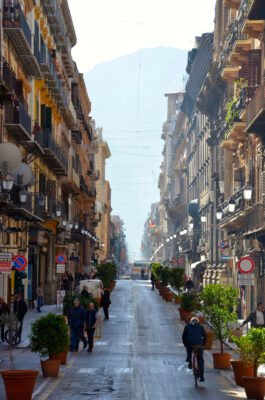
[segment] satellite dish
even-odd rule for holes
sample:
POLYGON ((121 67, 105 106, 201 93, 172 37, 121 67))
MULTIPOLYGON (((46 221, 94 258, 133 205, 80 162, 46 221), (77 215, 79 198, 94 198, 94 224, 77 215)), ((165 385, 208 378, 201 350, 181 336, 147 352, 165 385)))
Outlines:
POLYGON ((13 171, 18 168, 22 160, 22 156, 19 149, 15 144, 7 142, 5 142, 0 144, 0 171, 5 171, 3 170, 7 167, 9 173, 13 171))
POLYGON ((25 186, 29 184, 31 182, 33 174, 32 169, 26 164, 22 162, 17 169, 13 170, 11 174, 16 180, 18 184, 25 186))

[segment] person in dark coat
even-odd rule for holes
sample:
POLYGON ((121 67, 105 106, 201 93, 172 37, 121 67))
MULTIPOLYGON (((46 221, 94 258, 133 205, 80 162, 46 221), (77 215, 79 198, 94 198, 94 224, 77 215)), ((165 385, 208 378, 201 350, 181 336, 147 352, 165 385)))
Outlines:
POLYGON ((106 288, 104 288, 104 292, 101 298, 101 305, 103 308, 105 318, 103 319, 108 320, 109 320, 109 313, 108 309, 110 304, 111 304, 110 295, 110 293, 108 289, 106 288))
POLYGON ((249 322, 251 323, 251 327, 255 327, 256 328, 261 327, 265 327, 265 313, 263 305, 260 301, 257 305, 257 306, 256 310, 250 313, 246 320, 244 320, 241 326, 243 326, 249 322))
POLYGON ((144 278, 145 272, 143 267, 141 270, 141 279, 144 280, 144 278))
POLYGON ((88 287, 86 286, 84 286, 82 291, 81 292, 81 297, 87 298, 91 297, 90 294, 89 292, 88 294, 88 287))
POLYGON ((89 309, 86 312, 85 325, 84 325, 87 332, 88 338, 88 342, 89 346, 87 352, 92 352, 93 346, 93 340, 96 327, 98 323, 98 313, 96 309, 95 308, 94 303, 90 303, 89 305, 89 309))
POLYGON ((155 277, 152 271, 151 273, 151 277, 150 278, 152 286, 152 290, 154 290, 155 277))
MULTIPOLYGON (((7 304, 6 302, 5 304, 4 298, 0 297, 0 317, 4 315, 4 314, 8 314, 9 312, 9 308, 7 304)), ((5 325, 3 324, 0 325, 1 329, 1 340, 4 341, 5 339, 4 333, 5 329, 5 325)))
MULTIPOLYGON (((207 336, 204 327, 199 324, 199 319, 196 317, 192 317, 190 323, 185 326, 182 337, 183 343, 186 348, 187 352, 187 357, 186 361, 189 363, 188 366, 191 370, 192 364, 191 360, 192 356, 192 346, 204 346, 207 340, 207 336)), ((198 350, 198 365, 200 373, 200 381, 204 383, 204 365, 203 352, 203 348, 198 350)))
POLYGON ((187 290, 195 289, 194 288, 194 284, 191 278, 192 277, 189 277, 185 284, 187 290))
POLYGON ((13 310, 14 312, 17 316, 17 318, 20 324, 18 331, 19 336, 21 336, 22 332, 23 324, 24 317, 27 312, 28 309, 26 304, 21 295, 22 294, 18 294, 16 300, 14 301, 13 310))
MULTIPOLYGON (((68 318, 68 323, 70 327, 70 347, 69 351, 74 352, 72 351, 78 352, 79 342, 83 332, 82 333, 83 329, 85 320, 85 309, 81 306, 78 298, 77 297, 74 301, 74 305, 71 309, 68 318)), ((84 347, 86 347, 85 344, 84 342, 84 347)))

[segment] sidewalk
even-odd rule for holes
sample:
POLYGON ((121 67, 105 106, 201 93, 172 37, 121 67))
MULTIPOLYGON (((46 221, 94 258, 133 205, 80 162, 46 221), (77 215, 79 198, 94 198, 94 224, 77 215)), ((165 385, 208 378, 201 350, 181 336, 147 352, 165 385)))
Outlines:
MULTIPOLYGON (((35 321, 37 319, 49 313, 61 314, 62 312, 62 305, 60 309, 56 308, 56 305, 43 305, 41 309, 41 313, 38 313, 36 309, 28 309, 28 311, 24 318, 22 335, 22 339, 20 343, 17 347, 18 348, 27 348, 29 345, 29 341, 28 337, 30 333, 31 329, 31 323, 35 321)), ((5 349, 9 345, 5 342, 1 342, 3 343, 0 343, 0 351, 5 349)))

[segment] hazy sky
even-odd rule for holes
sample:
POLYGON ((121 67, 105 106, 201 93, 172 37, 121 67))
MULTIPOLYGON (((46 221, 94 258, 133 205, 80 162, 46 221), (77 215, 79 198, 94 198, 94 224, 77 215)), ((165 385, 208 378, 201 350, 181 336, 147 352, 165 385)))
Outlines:
POLYGON ((95 0, 69 0, 70 6, 79 44, 73 49, 73 55, 81 72, 87 72, 96 64, 116 58, 125 54, 131 53, 141 48, 167 46, 188 49, 192 48, 195 36, 213 29, 214 10, 215 0, 95 0))
MULTIPOLYGON (((68 0, 77 36, 78 42, 72 53, 80 71, 85 73, 92 69, 95 65, 135 52, 140 49, 164 46, 183 49, 191 49, 194 44, 194 38, 205 32, 209 32, 213 30, 215 0, 111 0, 68 0)), ((130 254, 131 259, 138 258, 144 221, 150 209, 150 204, 143 205, 139 200, 135 202, 134 210, 129 210, 126 204, 130 204, 133 196, 137 199, 145 195, 146 191, 154 193, 152 197, 152 202, 159 201, 159 192, 157 186, 159 171, 159 166, 153 171, 149 163, 156 158, 159 165, 162 158, 163 141, 159 140, 162 124, 166 117, 165 111, 164 119, 151 126, 158 141, 148 143, 150 149, 145 151, 146 159, 136 157, 131 169, 138 171, 133 180, 135 193, 130 193, 131 187, 121 182, 123 186, 117 185, 121 178, 126 182, 132 181, 128 169, 124 168, 121 177, 122 152, 143 154, 143 145, 138 141, 115 140, 115 135, 120 138, 126 123, 120 126, 118 120, 114 131, 109 128, 107 121, 103 127, 103 135, 110 145, 112 156, 107 162, 107 178, 112 186, 112 201, 113 214, 118 214, 124 219, 130 254), (115 201, 118 195, 117 191, 128 191, 127 197, 122 206, 119 201, 115 201), (149 178, 150 184, 146 186, 142 184, 142 171, 148 171, 152 174, 149 178), (139 185, 134 185, 139 181, 139 185)), ((92 115, 97 121, 97 117, 100 113, 97 105, 93 104, 93 95, 92 97, 92 115)), ((161 105, 166 104, 164 94, 168 87, 161 95, 161 105)), ((175 91, 181 88, 170 88, 175 91)), ((102 123, 98 116, 98 124, 102 123)), ((152 137, 152 133, 144 133, 152 137)))

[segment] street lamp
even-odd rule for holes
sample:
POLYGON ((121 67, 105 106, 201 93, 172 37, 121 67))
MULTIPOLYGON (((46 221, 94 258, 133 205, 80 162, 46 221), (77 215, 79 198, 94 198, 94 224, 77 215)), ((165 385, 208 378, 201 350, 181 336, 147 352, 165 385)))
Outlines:
POLYGON ((166 240, 167 244, 168 243, 170 239, 168 237, 166 240))
POLYGON ((189 230, 191 231, 193 229, 194 225, 195 224, 191 223, 189 225, 189 230))
POLYGON ((69 223, 69 228, 72 229, 73 227, 73 222, 71 220, 69 223))
POLYGON ((20 203, 25 204, 27 200, 27 197, 28 193, 23 187, 23 189, 19 191, 19 195, 20 203))
POLYGON ((175 235, 174 233, 174 239, 178 238, 177 237, 176 233, 175 235))
POLYGON ((173 240, 173 236, 170 236, 170 240, 173 240))
POLYGON ((221 220, 223 215, 222 211, 217 211, 216 214, 216 218, 217 220, 221 220))
POLYGON ((235 201, 234 200, 230 200, 228 204, 228 212, 233 213, 234 213, 236 205, 235 201))
POLYGON ((81 228, 81 234, 84 234, 85 233, 85 229, 83 228, 81 228))
POLYGON ((62 212, 60 204, 57 204, 56 206, 56 210, 55 211, 56 217, 61 217, 62 212))
POLYGON ((207 218, 205 217, 207 216, 203 215, 201 217, 201 221, 202 223, 206 223, 207 218))
POLYGON ((14 180, 12 176, 8 175, 3 178, 2 179, 2 185, 4 190, 11 191, 13 186, 14 180))
POLYGON ((75 222, 74 227, 76 230, 77 230, 79 226, 78 222, 75 222))
POLYGON ((40 193, 38 201, 40 207, 43 207, 45 203, 45 195, 44 197, 43 193, 40 193))
POLYGON ((251 200, 252 196, 253 189, 250 185, 246 185, 244 188, 243 192, 243 196, 245 200, 251 200))
POLYGON ((66 219, 63 219, 62 222, 62 226, 66 227, 67 223, 66 219))

